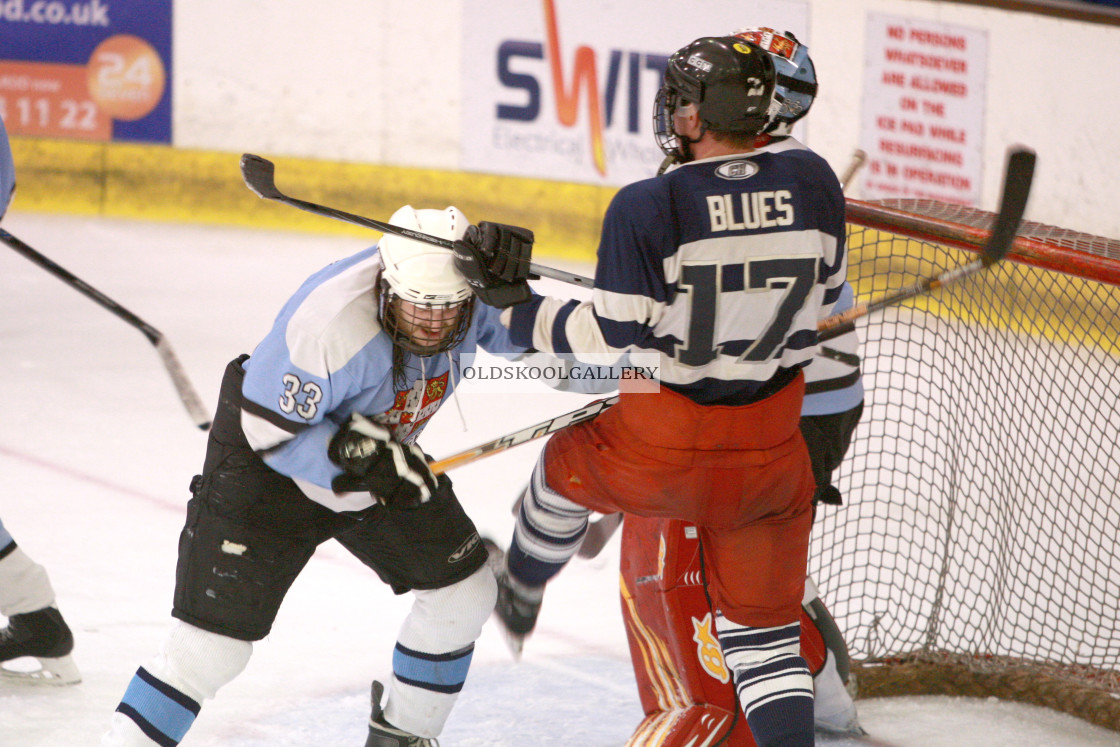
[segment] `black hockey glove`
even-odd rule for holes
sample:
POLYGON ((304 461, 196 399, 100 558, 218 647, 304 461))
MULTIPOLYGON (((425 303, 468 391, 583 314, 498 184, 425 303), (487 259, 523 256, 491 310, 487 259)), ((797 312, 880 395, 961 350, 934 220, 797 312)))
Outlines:
POLYGON ((394 440, 388 428, 355 413, 332 439, 328 446, 328 457, 345 472, 333 479, 331 488, 337 493, 367 491, 381 504, 391 508, 415 508, 429 500, 439 485, 439 480, 431 471, 422 451, 416 445, 406 445, 394 440))
POLYGON ((470 226, 462 239, 454 243, 455 265, 467 280, 474 291, 484 303, 497 308, 504 308, 524 302, 532 298, 529 286, 531 254, 534 236, 531 230, 515 226, 484 221, 475 226, 470 226))

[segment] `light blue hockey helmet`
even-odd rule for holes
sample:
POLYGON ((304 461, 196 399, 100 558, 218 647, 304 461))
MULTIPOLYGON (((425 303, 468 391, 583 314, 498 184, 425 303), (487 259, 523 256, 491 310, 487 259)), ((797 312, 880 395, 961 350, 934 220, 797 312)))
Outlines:
POLYGON ((15 184, 14 165, 9 140, 1 118, 0 120, 0 219, 5 214, 11 199, 15 184))
POLYGON ((769 53, 773 60, 777 78, 771 110, 771 122, 764 131, 779 136, 790 134, 794 124, 808 112, 816 96, 818 85, 814 66, 807 49, 791 32, 785 31, 780 32, 768 27, 747 27, 736 30, 733 35, 754 43, 769 53))

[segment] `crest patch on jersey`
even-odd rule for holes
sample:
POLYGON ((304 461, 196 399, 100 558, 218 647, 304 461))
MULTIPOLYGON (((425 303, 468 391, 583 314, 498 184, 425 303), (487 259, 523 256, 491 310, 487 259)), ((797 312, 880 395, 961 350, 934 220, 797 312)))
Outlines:
POLYGON ((411 389, 397 391, 392 408, 377 418, 377 421, 390 426, 396 439, 406 443, 415 437, 439 407, 448 387, 449 373, 445 373, 440 376, 426 380, 421 379, 416 381, 411 389))

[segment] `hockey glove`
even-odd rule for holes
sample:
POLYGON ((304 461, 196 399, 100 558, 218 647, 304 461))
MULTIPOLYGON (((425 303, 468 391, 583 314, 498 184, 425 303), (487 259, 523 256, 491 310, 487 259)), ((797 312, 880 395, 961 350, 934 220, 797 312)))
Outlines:
POLYGON ((515 226, 484 221, 475 226, 469 226, 463 238, 454 243, 455 264, 474 291, 484 303, 497 308, 504 308, 524 302, 532 297, 527 281, 530 276, 530 262, 534 236, 531 230, 515 226))
POLYGON ((368 491, 378 503, 393 508, 414 508, 430 500, 439 483, 438 478, 432 473, 422 451, 416 445, 406 445, 394 440, 388 428, 355 413, 332 439, 328 446, 328 455, 331 461, 343 469, 343 473, 332 480, 332 488, 336 493, 368 491))

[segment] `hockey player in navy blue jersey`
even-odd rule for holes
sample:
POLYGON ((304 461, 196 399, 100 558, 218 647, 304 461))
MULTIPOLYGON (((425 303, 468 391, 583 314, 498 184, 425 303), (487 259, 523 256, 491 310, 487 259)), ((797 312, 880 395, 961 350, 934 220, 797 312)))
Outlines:
MULTIPOLYGON (((388 697, 382 706, 383 685, 375 681, 367 747, 426 746, 440 733, 466 677, 476 640, 495 603, 496 585, 474 525, 462 509, 447 477, 434 475, 415 440, 456 385, 461 356, 479 348, 504 353, 526 349, 512 344, 495 308, 479 301, 512 302, 530 295, 525 279, 475 296, 446 249, 387 234, 374 248, 334 263, 309 278, 281 310, 271 331, 250 355, 242 355, 227 366, 201 476, 195 477, 180 545, 172 615, 176 621, 159 654, 137 671, 114 714, 102 745, 175 745, 185 736, 205 700, 244 670, 255 642, 268 634, 285 594, 319 544, 333 537, 400 594, 411 590, 415 601, 396 642, 388 697)), ((451 240, 463 237, 469 225, 459 210, 416 210, 405 206, 391 217, 392 224, 451 240)), ((494 223, 470 227, 505 245, 531 245, 532 235, 494 223)))
MULTIPOLYGON (((7 626, 0 628, 0 663, 33 656, 40 662, 37 671, 0 669, 0 674, 27 682, 54 684, 72 684, 80 682, 80 674, 72 659, 73 639, 72 633, 55 604, 55 596, 45 568, 31 559, 16 543, 0 520, 0 614, 8 618, 7 626)), ((5 125, 0 119, 0 219, 5 215, 15 188, 14 164, 5 125)))
MULTIPOLYGON (((656 101, 655 134, 674 169, 620 189, 604 216, 592 301, 582 303, 539 296, 502 312, 514 342, 548 352, 616 354, 638 351, 660 353, 659 394, 621 393, 619 403, 595 419, 557 432, 544 449, 524 498, 505 564, 499 568, 498 617, 511 635, 524 638, 534 626, 546 583, 576 553, 591 510, 679 518, 698 527, 716 632, 752 734, 759 745, 813 745, 813 685, 799 650, 799 628, 815 482, 799 421, 805 386, 802 369, 817 352, 816 326, 836 304, 846 276, 844 200, 838 180, 824 160, 791 137, 773 141, 765 131, 776 111, 774 62, 750 41, 734 37, 703 37, 672 54, 656 101)), ((494 243, 467 241, 455 250, 464 273, 501 287, 501 278, 487 278, 481 259, 502 253, 494 243)))

